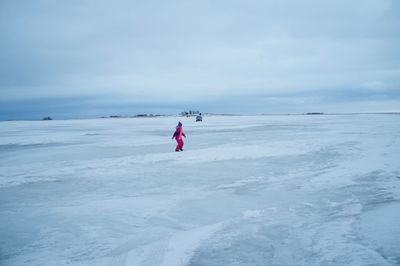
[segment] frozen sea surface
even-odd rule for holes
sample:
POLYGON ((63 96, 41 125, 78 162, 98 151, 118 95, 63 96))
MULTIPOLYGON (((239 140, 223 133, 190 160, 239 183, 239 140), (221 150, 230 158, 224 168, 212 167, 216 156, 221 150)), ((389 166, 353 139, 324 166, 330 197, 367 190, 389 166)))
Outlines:
POLYGON ((400 265, 400 115, 328 115, 322 116, 206 116, 203 123, 195 123, 193 118, 164 117, 160 118, 112 119, 23 122, 0 122, 0 265, 232 265, 400 265), (174 153, 175 142, 170 139, 178 119, 182 120, 187 136, 183 153, 174 153))

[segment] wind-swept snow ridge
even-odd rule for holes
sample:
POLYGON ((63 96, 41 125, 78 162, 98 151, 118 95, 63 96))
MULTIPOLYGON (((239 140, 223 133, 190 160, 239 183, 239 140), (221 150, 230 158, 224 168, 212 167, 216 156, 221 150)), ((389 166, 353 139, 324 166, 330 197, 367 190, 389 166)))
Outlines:
POLYGON ((187 265, 196 249, 206 240, 223 228, 224 223, 220 222, 220 223, 213 224, 187 230, 179 231, 166 238, 157 240, 141 246, 140 248, 133 248, 136 246, 129 242, 116 249, 117 255, 112 255, 109 265, 110 266, 142 265, 182 266, 187 265), (121 253, 117 251, 118 250, 126 250, 121 253))

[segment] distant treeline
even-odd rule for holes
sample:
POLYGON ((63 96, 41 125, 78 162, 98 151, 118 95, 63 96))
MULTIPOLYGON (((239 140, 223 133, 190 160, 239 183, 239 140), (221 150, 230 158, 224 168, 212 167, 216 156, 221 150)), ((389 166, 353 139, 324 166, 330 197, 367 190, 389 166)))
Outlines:
POLYGON ((181 112, 182 117, 183 116, 187 116, 196 115, 200 114, 200 111, 196 111, 190 110, 189 111, 185 111, 181 112))

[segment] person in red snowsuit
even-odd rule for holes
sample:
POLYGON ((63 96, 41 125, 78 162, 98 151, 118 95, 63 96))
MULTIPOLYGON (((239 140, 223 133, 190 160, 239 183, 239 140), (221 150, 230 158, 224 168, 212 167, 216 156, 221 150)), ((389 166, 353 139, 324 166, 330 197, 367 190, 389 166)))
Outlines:
POLYGON ((179 122, 176 128, 176 130, 173 135, 172 138, 173 139, 175 138, 177 142, 177 145, 175 150, 176 152, 183 151, 184 141, 183 143, 182 136, 186 138, 186 135, 183 133, 182 124, 183 123, 179 122))

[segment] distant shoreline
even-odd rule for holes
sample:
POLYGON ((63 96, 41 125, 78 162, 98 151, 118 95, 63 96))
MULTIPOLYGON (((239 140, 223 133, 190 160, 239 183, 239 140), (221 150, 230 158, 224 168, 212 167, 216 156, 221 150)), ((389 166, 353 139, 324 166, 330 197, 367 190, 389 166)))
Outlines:
MULTIPOLYGON (((231 114, 207 113, 203 113, 203 116, 320 116, 341 115, 400 115, 400 112, 368 112, 362 113, 364 112, 344 113, 328 113, 312 112, 307 113, 297 113, 267 114, 231 114)), ((16 119, 0 120, 0 122, 9 122, 28 121, 32 122, 33 121, 39 121, 48 122, 56 120, 56 121, 65 120, 81 120, 104 119, 127 119, 144 118, 148 118, 173 117, 187 117, 178 114, 174 115, 168 114, 157 114, 155 115, 149 114, 147 115, 111 115, 106 117, 104 116, 100 117, 78 118, 64 118, 58 119, 55 116, 52 120, 34 119, 16 119)), ((191 115, 188 117, 195 117, 195 115, 191 115)))

